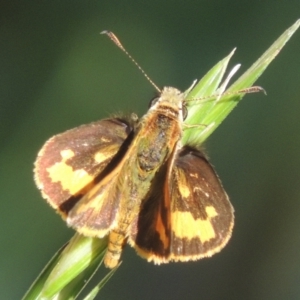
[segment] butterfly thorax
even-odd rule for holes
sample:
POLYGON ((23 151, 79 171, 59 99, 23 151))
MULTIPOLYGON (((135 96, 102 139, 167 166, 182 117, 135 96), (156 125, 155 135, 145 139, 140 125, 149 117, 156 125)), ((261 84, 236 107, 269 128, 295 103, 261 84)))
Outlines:
POLYGON ((182 94, 177 90, 173 88, 165 88, 155 104, 150 109, 146 115, 141 119, 137 127, 136 135, 128 151, 119 177, 122 181, 120 185, 123 192, 121 197, 119 209, 124 213, 119 214, 116 225, 110 234, 108 252, 105 261, 107 265, 111 267, 118 262, 125 239, 131 229, 134 220, 136 220, 143 200, 151 188, 152 181, 159 170, 168 159, 175 148, 181 137, 182 115, 182 94))
POLYGON ((154 105, 150 108, 147 114, 141 119, 139 131, 136 138, 138 168, 141 170, 140 174, 143 178, 143 174, 155 172, 169 156, 173 149, 175 144, 178 142, 181 137, 182 113, 182 108, 183 94, 177 89, 169 87, 165 87, 162 92, 161 96, 157 100, 154 105))

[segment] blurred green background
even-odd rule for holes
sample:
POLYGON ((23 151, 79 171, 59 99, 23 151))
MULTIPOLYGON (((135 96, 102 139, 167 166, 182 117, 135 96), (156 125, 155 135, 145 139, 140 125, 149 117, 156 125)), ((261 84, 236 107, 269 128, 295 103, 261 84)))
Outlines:
MULTIPOLYGON (((237 50, 230 64, 242 63, 241 74, 270 46, 272 42, 300 17, 300 0, 268 0, 178 1, 38 1, 1 1, 0 8, 0 221, 0 299, 20 299, 42 268, 58 248, 74 234, 45 202, 33 182, 32 169, 36 154, 46 139, 67 129, 105 117, 117 111, 136 112, 140 115, 146 112, 149 100, 156 92, 120 50, 111 43, 106 36, 100 36, 99 32, 105 29, 114 30, 125 46, 159 86, 170 85, 185 91, 195 78, 199 78, 236 46, 237 50)), ((300 293, 300 54, 300 31, 296 33, 257 83, 265 88, 269 95, 257 94, 248 95, 210 138, 206 147, 236 210, 236 223, 231 241, 223 251, 212 258, 196 262, 155 266, 138 257, 129 246, 124 252, 123 264, 101 293, 103 299, 300 299, 300 293)))

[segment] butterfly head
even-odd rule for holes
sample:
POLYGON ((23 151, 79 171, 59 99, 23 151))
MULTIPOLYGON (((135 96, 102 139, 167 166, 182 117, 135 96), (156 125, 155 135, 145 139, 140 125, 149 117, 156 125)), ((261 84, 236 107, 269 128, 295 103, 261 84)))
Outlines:
POLYGON ((160 103, 168 103, 172 104, 181 108, 182 104, 184 100, 184 95, 182 92, 175 88, 171 87, 164 87, 161 93, 159 100, 160 103))
POLYGON ((185 94, 178 90, 178 89, 171 87, 164 87, 160 95, 157 97, 151 100, 150 105, 150 111, 164 111, 166 114, 166 111, 173 113, 175 118, 179 117, 182 121, 185 117, 185 109, 184 104, 185 94))

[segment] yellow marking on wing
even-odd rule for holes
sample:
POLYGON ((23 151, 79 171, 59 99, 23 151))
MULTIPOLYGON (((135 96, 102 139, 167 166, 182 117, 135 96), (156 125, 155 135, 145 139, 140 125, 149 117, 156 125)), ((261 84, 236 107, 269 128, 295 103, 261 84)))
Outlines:
POLYGON ((100 163, 104 161, 108 158, 111 157, 110 153, 106 153, 103 151, 99 152, 97 152, 94 156, 94 160, 98 163, 100 163))
POLYGON ((217 216, 218 214, 213 206, 207 206, 205 209, 207 214, 210 219, 217 216))
MULTIPOLYGON (((91 194, 89 192, 87 195, 88 199, 86 200, 91 200, 86 202, 87 203, 82 202, 80 206, 79 205, 76 211, 78 213, 84 213, 87 209, 91 209, 98 210, 100 209, 104 198, 105 199, 106 199, 108 195, 104 192, 95 196, 92 194, 95 194, 95 192, 91 194)), ((97 189, 93 189, 96 191, 97 191, 97 189)))
POLYGON ((115 144, 107 146, 106 145, 105 149, 101 149, 101 150, 94 154, 94 159, 97 163, 101 163, 106 160, 110 158, 115 155, 115 153, 119 150, 120 146, 121 145, 115 144))
POLYGON ((178 182, 178 188, 180 193, 182 197, 186 198, 189 197, 190 193, 189 186, 188 188, 186 178, 184 172, 180 169, 177 170, 178 182))
POLYGON ((59 182, 64 190, 68 190, 73 196, 93 180, 93 177, 91 176, 83 169, 75 170, 70 166, 66 164, 66 160, 74 156, 74 152, 71 150, 62 150, 61 153, 62 161, 56 163, 52 166, 47 169, 49 176, 53 182, 59 182))
POLYGON ((182 183, 179 183, 179 187, 178 185, 179 191, 182 197, 187 198, 189 197, 190 193, 190 191, 188 187, 182 183))
POLYGON ((111 142, 111 139, 107 138, 103 136, 102 135, 101 140, 103 142, 107 142, 105 143, 111 142))
POLYGON ((73 157, 75 154, 72 150, 68 149, 67 150, 63 150, 60 152, 61 156, 62 157, 64 161, 68 159, 73 157))
POLYGON ((173 229, 175 234, 178 238, 185 238, 189 239, 198 238, 200 239, 202 243, 206 242, 212 239, 216 236, 214 229, 211 222, 211 218, 217 216, 216 210, 211 206, 207 206, 206 211, 208 215, 208 219, 204 220, 200 219, 195 219, 190 212, 184 212, 176 211, 172 213, 172 223, 174 227, 173 229))

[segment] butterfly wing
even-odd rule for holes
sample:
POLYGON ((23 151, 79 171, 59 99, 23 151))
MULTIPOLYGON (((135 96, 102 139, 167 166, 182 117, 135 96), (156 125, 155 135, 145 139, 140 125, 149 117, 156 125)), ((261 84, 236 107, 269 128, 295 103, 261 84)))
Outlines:
POLYGON ((97 237, 103 237, 108 233, 110 229, 114 227, 119 211, 119 206, 122 195, 122 184, 120 184, 121 179, 119 175, 120 166, 117 165, 112 171, 103 178, 78 201, 69 212, 66 220, 69 226, 73 227, 78 232, 86 236, 97 237))
MULTIPOLYGON (((48 140, 39 152, 35 165, 35 180, 38 187, 42 192, 43 196, 54 209, 56 209, 65 219, 75 204, 103 178, 108 174, 126 152, 126 144, 130 143, 130 139, 132 138, 135 120, 123 120, 116 118, 111 119, 106 119, 69 130, 61 134, 55 136, 48 140)), ((100 200, 97 204, 100 208, 102 204, 100 200)), ((91 197, 90 191, 88 196, 91 197)))
POLYGON ((234 220, 233 209, 217 175, 203 154, 197 150, 185 146, 177 152, 173 164, 172 159, 161 169, 156 181, 143 206, 141 213, 133 226, 131 231, 130 242, 137 250, 140 255, 157 264, 173 261, 183 261, 196 260, 204 257, 208 257, 221 250, 230 238, 234 220))

